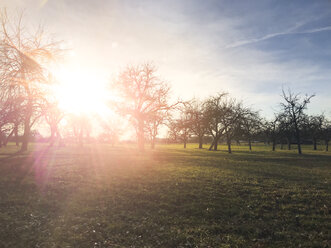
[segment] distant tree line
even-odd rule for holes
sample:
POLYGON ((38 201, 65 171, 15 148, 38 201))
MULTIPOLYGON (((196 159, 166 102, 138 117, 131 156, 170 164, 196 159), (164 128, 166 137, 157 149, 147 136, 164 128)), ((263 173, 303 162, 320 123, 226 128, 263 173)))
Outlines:
POLYGON ((302 100, 298 94, 294 94, 290 91, 286 92, 282 91, 283 100, 279 111, 272 120, 267 120, 260 116, 259 112, 245 106, 225 93, 220 93, 210 97, 203 101, 199 101, 195 99, 184 104, 181 109, 180 116, 169 120, 169 139, 173 142, 182 142, 185 149, 187 141, 191 138, 197 140, 199 144, 199 148, 203 148, 204 139, 212 140, 208 150, 218 150, 218 145, 221 141, 226 143, 228 152, 232 152, 231 145, 234 143, 246 142, 249 146, 249 150, 252 150, 252 143, 262 142, 266 144, 270 144, 274 152, 278 143, 281 147, 281 149, 285 149, 285 145, 288 150, 292 150, 292 144, 297 144, 298 154, 302 153, 301 144, 312 144, 312 148, 316 151, 318 142, 322 142, 325 146, 327 152, 331 134, 331 122, 323 114, 319 115, 307 115, 305 111, 310 100, 313 96, 305 96, 302 100))
MULTIPOLYGON (((171 87, 157 75, 157 68, 152 64, 147 63, 138 65, 126 67, 111 84, 111 90, 117 93, 117 97, 109 106, 123 118, 127 119, 134 128, 136 133, 138 147, 142 152, 146 142, 150 142, 152 150, 156 143, 161 127, 168 127, 168 142, 183 143, 185 149, 188 142, 195 140, 198 144, 198 148, 202 149, 206 141, 210 142, 209 150, 219 150, 219 143, 225 142, 228 152, 232 153, 232 144, 246 141, 251 151, 253 143, 262 142, 271 145, 273 152, 279 143, 282 149, 292 149, 292 144, 296 144, 298 148, 298 154, 302 153, 301 144, 309 142, 315 151, 319 142, 323 143, 327 152, 331 133, 331 122, 323 114, 311 116, 306 114, 307 107, 313 95, 302 97, 289 91, 282 91, 282 100, 279 112, 270 120, 261 117, 260 113, 245 105, 225 92, 218 93, 203 100, 193 99, 189 101, 183 101, 179 100, 171 102, 171 87)), ((20 14, 15 22, 10 21, 4 9, 0 15, 0 147, 11 141, 15 142, 17 146, 21 144, 21 151, 26 151, 31 137, 36 136, 36 124, 44 123, 48 125, 50 136, 48 140, 51 147, 57 142, 61 145, 65 143, 64 139, 83 145, 84 141, 92 140, 91 135, 93 129, 91 118, 84 116, 70 115, 59 109, 58 102, 52 92, 50 87, 56 80, 48 69, 49 65, 57 61, 63 53, 59 42, 49 39, 41 27, 34 32, 28 31, 23 25, 22 18, 20 14), (66 118, 67 124, 64 128, 60 126, 61 121, 66 118)), ((94 120, 100 123, 102 131, 98 138, 99 142, 107 142, 114 145, 119 139, 120 135, 125 133, 117 119, 107 120, 94 116, 94 120)))

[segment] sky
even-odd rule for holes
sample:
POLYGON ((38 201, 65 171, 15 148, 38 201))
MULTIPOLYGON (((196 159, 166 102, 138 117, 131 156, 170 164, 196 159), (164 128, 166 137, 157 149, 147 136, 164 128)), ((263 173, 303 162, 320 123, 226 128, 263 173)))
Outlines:
POLYGON ((0 5, 10 11, 25 9, 25 22, 37 27, 41 22, 47 31, 71 49, 65 63, 68 69, 84 73, 90 78, 96 75, 96 81, 109 82, 125 65, 146 62, 152 62, 157 66, 160 77, 172 86, 172 97, 187 100, 193 97, 203 99, 218 92, 226 91, 246 104, 261 112, 264 116, 271 117, 278 108, 281 100, 281 90, 290 88, 294 92, 305 94, 316 94, 309 106, 309 113, 324 113, 331 117, 331 1, 267 1, 175 0, 160 1, 150 0, 79 0, 0 0, 0 5))

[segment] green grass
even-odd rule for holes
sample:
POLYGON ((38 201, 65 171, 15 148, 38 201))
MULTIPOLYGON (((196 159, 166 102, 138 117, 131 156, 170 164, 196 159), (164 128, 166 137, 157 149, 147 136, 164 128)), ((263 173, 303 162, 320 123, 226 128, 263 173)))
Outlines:
POLYGON ((16 147, 12 146, 0 149, 0 247, 259 247, 327 247, 331 245, 331 220, 330 216, 331 198, 331 152, 313 151, 306 147, 302 156, 297 155, 295 150, 290 151, 282 150, 271 152, 269 147, 253 147, 254 151, 249 153, 247 146, 233 146, 233 154, 226 154, 225 147, 221 146, 222 151, 213 152, 196 149, 196 145, 190 145, 184 150, 181 145, 161 145, 154 151, 147 150, 144 155, 137 153, 134 147, 122 146, 113 148, 105 145, 89 145, 81 149, 75 146, 48 149, 44 146, 35 145, 33 151, 26 154, 15 155, 16 147))

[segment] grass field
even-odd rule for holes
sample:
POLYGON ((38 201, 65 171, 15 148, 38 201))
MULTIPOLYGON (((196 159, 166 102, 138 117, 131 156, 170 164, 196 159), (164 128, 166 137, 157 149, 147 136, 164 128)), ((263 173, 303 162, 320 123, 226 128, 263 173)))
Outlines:
POLYGON ((227 154, 224 146, 222 151, 214 152, 196 149, 196 145, 190 145, 186 150, 180 145, 161 145, 154 151, 147 150, 144 155, 137 153, 134 147, 124 146, 114 148, 104 145, 88 145, 82 148, 71 146, 49 149, 45 146, 35 145, 28 154, 13 154, 17 149, 14 145, 0 149, 0 247, 259 247, 330 247, 331 233, 330 209, 331 205, 331 152, 313 151, 306 147, 302 156, 297 155, 295 150, 270 152, 270 147, 253 147, 253 152, 242 146, 233 147, 233 154, 227 154))

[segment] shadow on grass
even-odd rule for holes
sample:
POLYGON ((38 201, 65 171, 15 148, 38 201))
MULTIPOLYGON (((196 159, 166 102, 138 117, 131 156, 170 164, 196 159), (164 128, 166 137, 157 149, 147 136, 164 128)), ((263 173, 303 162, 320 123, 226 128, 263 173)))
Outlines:
POLYGON ((331 199, 323 179, 331 174, 327 172, 328 159, 320 157, 263 151, 234 151, 233 155, 224 151, 210 152, 206 150, 165 147, 140 154, 132 147, 88 146, 82 148, 77 147, 40 149, 18 156, 14 156, 0 165, 0 191, 1 195, 0 210, 0 220, 4 227, 0 231, 0 246, 5 247, 74 247, 117 247, 156 247, 271 247, 278 242, 278 247, 298 247, 301 242, 303 247, 312 247, 314 243, 320 246, 328 237, 327 209, 323 206, 331 199), (312 171, 309 166, 312 161, 316 161, 316 171, 312 171), (47 179, 45 188, 37 187, 47 179), (21 180, 19 185, 15 179, 21 180))
POLYGON ((230 170, 234 173, 246 176, 247 177, 256 177, 266 179, 273 179, 282 181, 303 182, 309 181, 313 183, 329 175, 328 171, 331 164, 331 156, 327 154, 320 155, 314 154, 304 154, 300 155, 286 152, 251 151, 236 151, 230 155, 225 151, 206 151, 189 149, 183 150, 174 149, 173 151, 163 151, 163 150, 152 153, 152 158, 157 161, 177 164, 181 166, 192 166, 217 168, 230 170))

